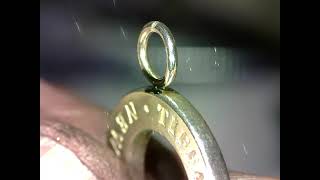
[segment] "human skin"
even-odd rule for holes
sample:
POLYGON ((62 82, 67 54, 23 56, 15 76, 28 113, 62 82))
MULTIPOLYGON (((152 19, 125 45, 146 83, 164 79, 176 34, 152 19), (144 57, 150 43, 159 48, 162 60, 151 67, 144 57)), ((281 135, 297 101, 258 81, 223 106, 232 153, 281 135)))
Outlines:
MULTIPOLYGON (((168 166, 173 163, 163 160, 164 155, 159 154, 156 156, 152 156, 152 162, 159 162, 157 169, 162 172, 144 175, 137 174, 132 177, 129 176, 128 171, 130 167, 116 157, 105 141, 108 125, 106 124, 108 120, 108 111, 86 101, 66 90, 50 84, 44 80, 40 80, 40 176, 42 180, 55 179, 77 179, 81 180, 88 179, 111 179, 118 180, 141 179, 151 180, 156 179, 182 179, 174 173, 168 176, 169 171, 175 172, 168 166)), ((230 172, 231 180, 274 180, 279 178, 265 177, 257 176, 238 172, 230 172)))

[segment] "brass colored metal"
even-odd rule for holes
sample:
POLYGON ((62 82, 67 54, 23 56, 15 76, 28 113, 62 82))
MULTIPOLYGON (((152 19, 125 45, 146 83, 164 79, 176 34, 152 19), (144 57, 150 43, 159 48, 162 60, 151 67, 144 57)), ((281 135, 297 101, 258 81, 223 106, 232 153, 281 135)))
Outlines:
POLYGON ((138 40, 137 49, 138 58, 140 66, 143 72, 146 77, 154 86, 161 87, 166 87, 172 82, 176 75, 177 61, 177 52, 174 39, 168 27, 162 23, 158 21, 153 21, 146 24, 141 32, 138 40), (164 77, 160 78, 158 76, 152 69, 150 65, 148 60, 147 47, 149 38, 153 32, 159 34, 164 43, 165 47, 166 55, 166 69, 164 77))
POLYGON ((191 103, 178 93, 168 87, 164 88, 171 83, 176 73, 176 54, 174 42, 171 34, 166 26, 159 22, 151 22, 146 25, 142 31, 139 39, 138 48, 139 61, 144 73, 154 86, 134 91, 123 97, 119 104, 114 110, 111 115, 111 122, 108 123, 110 130, 107 134, 107 141, 112 147, 116 155, 135 168, 133 174, 139 173, 143 174, 144 168, 144 158, 148 143, 153 132, 157 132, 169 142, 178 154, 180 158, 187 175, 188 179, 201 180, 229 180, 229 177, 225 162, 219 147, 207 124, 199 113, 191 104, 191 103), (147 40, 151 32, 155 32, 159 33, 165 43, 167 54, 167 70, 164 78, 160 80, 156 78, 151 69, 146 58, 147 50, 147 40))
POLYGON ((197 179, 224 180, 229 179, 228 172, 222 155, 219 147, 203 118, 189 102, 175 91, 169 89, 165 90, 158 90, 150 88, 145 90, 141 89, 133 92, 125 96, 116 108, 111 116, 114 121, 110 122, 109 126, 111 129, 108 135, 108 140, 116 154, 132 166, 138 168, 134 171, 139 171, 143 172, 145 152, 147 144, 153 131, 157 132, 169 141, 179 156, 186 172, 188 179, 197 179))

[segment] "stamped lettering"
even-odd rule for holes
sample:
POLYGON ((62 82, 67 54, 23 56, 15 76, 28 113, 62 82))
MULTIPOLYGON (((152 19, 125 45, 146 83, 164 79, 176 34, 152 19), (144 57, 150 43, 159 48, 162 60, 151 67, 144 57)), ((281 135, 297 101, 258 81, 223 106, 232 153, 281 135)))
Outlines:
POLYGON ((126 105, 124 106, 127 114, 129 124, 132 124, 133 123, 133 119, 136 120, 138 119, 137 113, 133 102, 131 100, 128 104, 130 105, 126 105))
POLYGON ((122 143, 124 139, 122 135, 119 134, 114 130, 112 128, 110 132, 111 136, 109 139, 109 141, 113 149, 117 156, 120 156, 121 154, 120 150, 122 149, 122 143))
POLYGON ((197 151, 193 150, 192 151, 188 153, 188 156, 189 160, 193 160, 196 154, 196 152, 197 151))
POLYGON ((179 143, 183 148, 187 148, 190 143, 190 140, 186 132, 183 132, 180 137, 179 139, 179 143))
POLYGON ((174 115, 173 117, 172 115, 170 124, 168 128, 168 133, 172 135, 173 136, 175 136, 176 128, 178 124, 178 122, 175 117, 174 115))
POLYGON ((204 177, 203 173, 196 171, 195 174, 195 180, 203 180, 204 178, 204 177))
POLYGON ((160 115, 158 123, 164 127, 166 127, 165 123, 165 119, 168 113, 168 111, 163 107, 159 104, 157 105, 157 109, 160 113, 160 115))
POLYGON ((140 100, 138 101, 132 100, 134 98, 130 98, 131 100, 127 101, 122 104, 117 113, 112 113, 114 122, 109 124, 111 126, 109 132, 107 141, 114 152, 119 158, 125 158, 136 154, 131 153, 135 151, 129 148, 135 147, 136 139, 134 138, 147 138, 151 134, 146 133, 145 137, 141 136, 134 137, 138 130, 152 130, 157 132, 164 136, 179 154, 181 159, 185 166, 188 178, 194 180, 204 180, 207 176, 206 172, 203 171, 206 167, 203 161, 201 152, 190 130, 182 118, 164 102, 160 101, 140 100))
POLYGON ((125 132, 126 134, 129 127, 122 114, 123 113, 119 113, 116 117, 115 120, 116 122, 119 126, 123 134, 124 133, 125 135, 125 132))

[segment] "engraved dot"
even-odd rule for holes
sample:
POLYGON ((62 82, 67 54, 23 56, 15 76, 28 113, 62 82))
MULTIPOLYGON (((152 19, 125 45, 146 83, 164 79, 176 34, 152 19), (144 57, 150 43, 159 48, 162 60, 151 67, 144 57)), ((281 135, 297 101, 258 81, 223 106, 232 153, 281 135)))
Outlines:
POLYGON ((146 105, 144 105, 144 111, 147 113, 149 113, 149 107, 146 105))
POLYGON ((56 140, 59 141, 60 141, 60 137, 57 137, 56 140))

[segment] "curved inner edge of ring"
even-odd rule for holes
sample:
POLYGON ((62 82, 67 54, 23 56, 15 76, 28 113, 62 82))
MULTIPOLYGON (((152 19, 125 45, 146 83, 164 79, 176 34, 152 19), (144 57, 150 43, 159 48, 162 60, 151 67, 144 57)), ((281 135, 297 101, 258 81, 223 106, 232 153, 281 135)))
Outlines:
POLYGON ((162 136, 158 133, 154 131, 151 136, 146 149, 144 167, 147 176, 151 176, 153 180, 161 180, 159 179, 173 180, 178 179, 183 180, 187 180, 187 176, 184 168, 180 158, 177 153, 167 139, 162 136))

